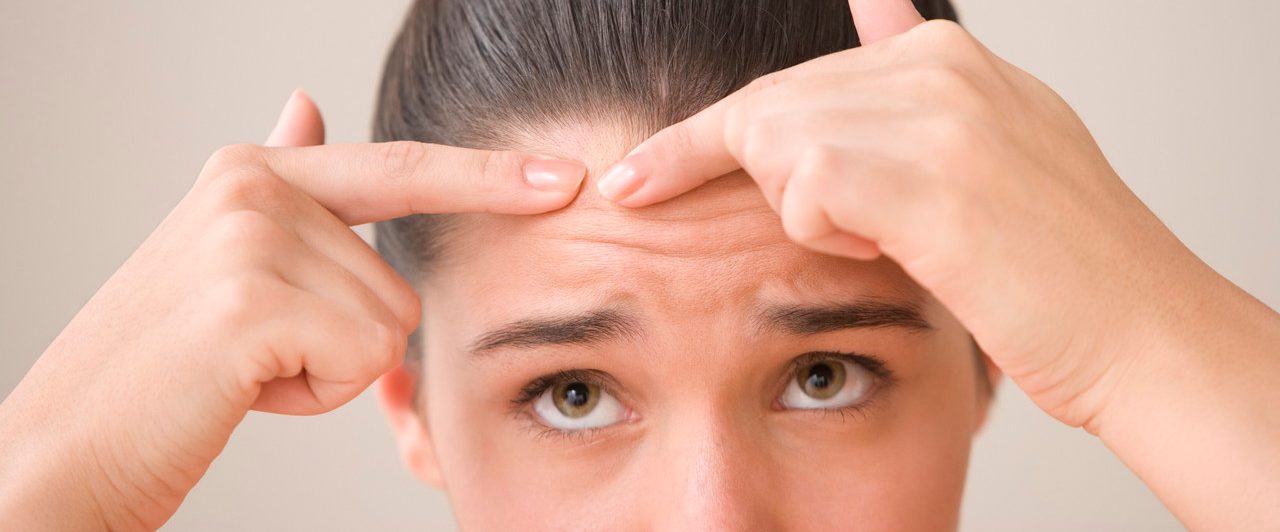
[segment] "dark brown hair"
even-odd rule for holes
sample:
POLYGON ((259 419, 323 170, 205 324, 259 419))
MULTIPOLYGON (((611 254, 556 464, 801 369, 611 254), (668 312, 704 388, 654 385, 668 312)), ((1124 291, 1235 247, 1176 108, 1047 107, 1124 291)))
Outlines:
MULTIPOLYGON (((413 4, 387 58, 373 127, 375 141, 408 140, 499 150, 509 146, 517 134, 527 136, 549 124, 578 124, 611 119, 639 139, 685 118, 765 74, 824 55, 859 46, 847 0, 418 0, 413 4)), ((376 224, 378 252, 411 282, 424 274, 437 250, 438 216, 416 215, 376 224)), ((948 0, 914 0, 924 18, 958 20, 948 0)), ((417 361, 419 342, 415 332, 408 358, 417 361)))

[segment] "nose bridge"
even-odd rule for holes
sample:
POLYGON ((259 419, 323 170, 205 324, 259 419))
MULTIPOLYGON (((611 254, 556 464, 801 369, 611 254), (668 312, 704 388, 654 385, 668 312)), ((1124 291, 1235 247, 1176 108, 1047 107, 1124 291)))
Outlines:
POLYGON ((730 414, 719 413, 706 409, 696 414, 691 414, 673 422, 665 434, 658 451, 657 462, 663 470, 655 492, 656 498, 654 508, 655 530, 777 530, 771 510, 769 487, 769 462, 767 449, 762 447, 763 440, 751 437, 752 429, 730 414))

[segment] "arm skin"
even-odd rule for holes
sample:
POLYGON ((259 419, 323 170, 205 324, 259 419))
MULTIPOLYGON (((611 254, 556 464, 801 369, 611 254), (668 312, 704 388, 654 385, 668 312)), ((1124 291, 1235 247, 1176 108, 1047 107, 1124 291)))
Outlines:
POLYGON ((1188 528, 1195 530, 1266 530, 1280 522, 1280 411, 1280 315, 1205 266, 1201 283, 1189 290, 1156 319, 1144 336, 1148 342, 1117 375, 1117 383, 1106 406, 1085 428, 1099 439, 1142 479, 1188 528))
POLYGON ((658 132, 605 173, 598 185, 600 193, 624 206, 639 207, 669 199, 724 174, 743 168, 758 184, 792 240, 817 251, 861 260, 889 256, 957 316, 996 365, 1051 416, 1096 435, 1192 530, 1260 530, 1280 523, 1280 344, 1280 315, 1217 274, 1186 248, 1122 182, 1074 111, 1049 87, 993 54, 963 29, 950 21, 923 21, 908 0, 853 0, 850 5, 864 46, 825 56, 763 77, 690 118, 658 132))
POLYGON ((206 165, 190 193, 64 329, 0 407, 0 530, 146 530, 158 528, 174 513, 249 410, 301 415, 324 413, 349 401, 403 359, 409 332, 419 324, 421 306, 412 288, 350 229, 349 225, 425 212, 498 212, 530 214, 561 208, 575 196, 587 170, 580 162, 547 160, 515 152, 489 152, 409 142, 316 146, 323 142, 323 124, 316 106, 302 93, 294 94, 267 146, 238 146, 222 149, 206 165))

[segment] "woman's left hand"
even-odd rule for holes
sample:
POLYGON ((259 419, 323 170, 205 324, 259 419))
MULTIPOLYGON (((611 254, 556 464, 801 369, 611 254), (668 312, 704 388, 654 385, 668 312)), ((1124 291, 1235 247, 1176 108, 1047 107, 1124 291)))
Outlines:
POLYGON ((718 103, 648 139, 600 179, 599 192, 625 206, 638 207, 669 199, 723 174, 744 168, 757 182, 793 241, 821 252, 860 259, 891 258, 958 317, 993 361, 1045 411, 1062 421, 1097 434, 1164 499, 1186 525, 1214 529, 1257 522, 1268 513, 1280 522, 1275 500, 1280 491, 1280 415, 1257 412, 1256 404, 1280 404, 1280 394, 1264 382, 1280 377, 1280 317, 1211 270, 1188 250, 1121 181, 1073 110, 1046 85, 997 57, 957 24, 947 21, 924 22, 908 0, 855 0, 850 2, 864 46, 825 56, 761 78, 718 103), (1203 497, 1194 485, 1224 479, 1243 484, 1248 495, 1227 500, 1203 497), (1225 412, 1244 413, 1210 427, 1203 420, 1225 412), (1186 429, 1197 425, 1217 435, 1187 439, 1186 429), (1162 446, 1170 438, 1184 438, 1186 445, 1162 446))

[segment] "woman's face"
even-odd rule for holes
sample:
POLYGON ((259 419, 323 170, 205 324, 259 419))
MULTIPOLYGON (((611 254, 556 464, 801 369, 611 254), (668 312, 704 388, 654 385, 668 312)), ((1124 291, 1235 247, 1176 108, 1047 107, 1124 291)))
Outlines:
POLYGON ((952 316, 889 261, 861 262, 818 255, 792 244, 752 181, 739 172, 675 200, 639 211, 616 207, 598 197, 588 181, 580 198, 563 211, 535 217, 484 215, 461 216, 446 237, 444 254, 422 286, 426 359, 417 418, 402 384, 382 393, 412 469, 447 490, 463 529, 808 529, 931 530, 955 528, 972 436, 980 425, 988 403, 969 336, 952 316))

